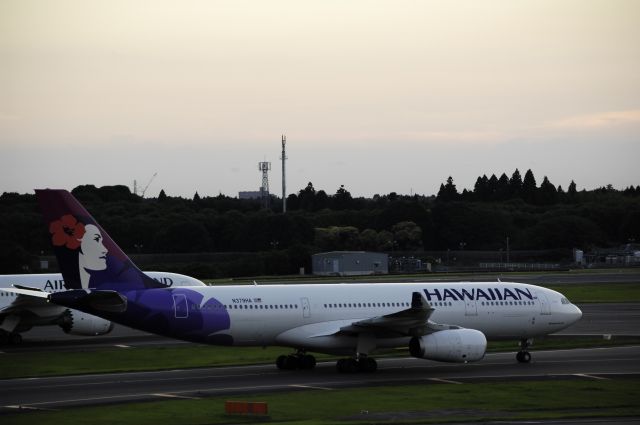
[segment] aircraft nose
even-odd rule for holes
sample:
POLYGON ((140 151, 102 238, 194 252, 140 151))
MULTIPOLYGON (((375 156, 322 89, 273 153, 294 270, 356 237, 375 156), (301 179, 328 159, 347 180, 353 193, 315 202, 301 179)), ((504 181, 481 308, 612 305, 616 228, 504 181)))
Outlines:
POLYGON ((573 313, 573 322, 575 322, 579 321, 582 317, 583 313, 582 312, 576 305, 573 306, 575 310, 573 313))

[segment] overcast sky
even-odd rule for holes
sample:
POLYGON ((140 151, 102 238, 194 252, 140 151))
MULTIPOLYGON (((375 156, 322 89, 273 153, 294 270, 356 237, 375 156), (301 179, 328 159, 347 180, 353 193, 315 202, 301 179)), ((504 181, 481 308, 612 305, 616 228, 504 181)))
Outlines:
POLYGON ((143 186, 157 172, 147 194, 155 197, 161 189, 178 196, 227 194, 236 197, 239 190, 257 190, 261 183, 257 162, 272 161, 271 192, 281 194, 280 136, 287 134, 288 194, 302 189, 308 181, 331 194, 342 184, 355 196, 371 196, 376 193, 434 194, 450 174, 459 188, 472 188, 478 175, 532 169, 539 183, 545 175, 565 189, 573 178, 581 190, 612 184, 617 188, 640 184, 640 1, 602 0, 337 1, 45 0, 0 0, 0 191, 31 193, 34 188, 68 188, 82 184, 143 186))

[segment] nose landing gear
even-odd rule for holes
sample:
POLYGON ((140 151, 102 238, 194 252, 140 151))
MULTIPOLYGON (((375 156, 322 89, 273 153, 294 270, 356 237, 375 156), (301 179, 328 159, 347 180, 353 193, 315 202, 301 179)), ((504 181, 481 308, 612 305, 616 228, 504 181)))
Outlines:
POLYGON ((4 330, 0 330, 0 346, 5 345, 18 345, 22 343, 22 338, 21 334, 14 332, 8 332, 4 330))
POLYGON ((527 350, 527 348, 531 345, 533 341, 530 339, 524 339, 520 341, 520 350, 516 355, 516 360, 520 363, 529 363, 531 360, 531 355, 527 350))

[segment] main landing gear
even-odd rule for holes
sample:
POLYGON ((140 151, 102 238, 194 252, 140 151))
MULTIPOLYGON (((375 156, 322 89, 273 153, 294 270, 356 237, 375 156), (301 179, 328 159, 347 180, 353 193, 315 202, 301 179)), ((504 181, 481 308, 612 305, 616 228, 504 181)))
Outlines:
POLYGON ((286 355, 282 355, 277 358, 276 362, 276 366, 281 370, 297 370, 295 369, 309 370, 313 369, 316 365, 316 358, 312 355, 306 354, 303 350, 299 350, 296 354, 286 355))
POLYGON ((372 358, 367 356, 362 355, 357 358, 351 358, 339 359, 336 365, 337 371, 341 373, 350 373, 365 372, 369 373, 377 371, 377 364, 376 360, 372 358))
POLYGON ((529 363, 531 360, 531 355, 527 350, 528 347, 532 344, 532 340, 530 339, 524 339, 520 341, 520 351, 517 352, 516 358, 519 363, 529 363))
POLYGON ((4 330, 0 330, 0 345, 18 345, 22 343, 22 338, 21 334, 14 332, 8 332, 4 330))
MULTIPOLYGON (((312 355, 306 354, 304 350, 299 350, 294 354, 286 355, 282 355, 277 358, 276 363, 277 368, 281 370, 312 370, 316 365, 316 358, 312 355)), ((377 369, 377 363, 375 359, 362 354, 358 356, 350 358, 339 359, 336 364, 337 371, 341 373, 375 372, 377 369)))

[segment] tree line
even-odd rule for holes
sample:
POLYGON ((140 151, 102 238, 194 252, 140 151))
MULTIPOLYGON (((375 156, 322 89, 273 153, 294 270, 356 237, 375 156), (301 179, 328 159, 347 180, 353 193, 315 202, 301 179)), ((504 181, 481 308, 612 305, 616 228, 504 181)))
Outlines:
MULTIPOLYGON (((608 185, 591 191, 578 191, 573 181, 566 190, 554 185, 545 177, 539 187, 531 170, 526 171, 524 179, 516 169, 510 179, 505 175, 479 176, 473 189, 458 191, 451 176, 442 184, 437 196, 403 195, 394 192, 369 198, 353 197, 344 185, 331 194, 315 188, 311 182, 287 198, 287 214, 281 214, 281 200, 272 195, 271 209, 264 209, 260 200, 242 200, 229 196, 201 197, 196 193, 191 199, 169 196, 163 190, 157 198, 144 199, 131 193, 126 186, 78 186, 72 191, 126 252, 134 254, 224 252, 261 253, 263 267, 251 266, 256 273, 296 273, 299 267, 309 267, 311 253, 333 250, 369 250, 393 253, 452 250, 504 250, 506 236, 510 239, 511 249, 532 250, 544 249, 605 247, 640 241, 640 186, 617 190, 608 185)), ((34 194, 4 193, 0 197, 0 273, 22 272, 22 264, 36 256, 51 253, 49 238, 37 207, 34 194)), ((200 271, 208 278, 210 269, 200 271)), ((221 269, 214 274, 225 275, 221 269)), ((237 265, 238 274, 244 269, 237 265)))

